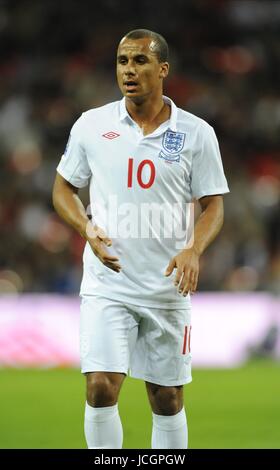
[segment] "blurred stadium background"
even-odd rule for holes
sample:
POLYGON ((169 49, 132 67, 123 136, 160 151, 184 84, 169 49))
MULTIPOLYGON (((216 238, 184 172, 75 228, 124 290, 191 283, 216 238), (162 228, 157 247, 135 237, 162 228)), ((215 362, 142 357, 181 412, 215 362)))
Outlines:
MULTIPOLYGON (((129 30, 142 26, 164 34, 170 46, 171 72, 164 90, 179 106, 207 120, 216 130, 231 192, 225 199, 225 223, 221 234, 202 258, 199 291, 193 298, 193 383, 185 389, 190 432, 190 448, 280 448, 280 224, 279 220, 280 198, 280 1, 242 0, 176 0, 165 2, 143 0, 132 4, 127 0, 78 1, 70 0, 36 2, 0 0, 0 349, 0 448, 84 448, 83 428, 84 380, 78 370, 79 283, 81 279, 83 240, 59 220, 52 207, 51 192, 56 167, 66 144, 71 126, 83 111, 120 98, 115 78, 115 52, 119 39, 129 30)), ((151 416, 142 382, 128 379, 122 394, 120 404, 125 434, 125 447, 150 447, 151 416)), ((82 197, 86 205, 88 200, 87 192, 83 190, 82 197)))

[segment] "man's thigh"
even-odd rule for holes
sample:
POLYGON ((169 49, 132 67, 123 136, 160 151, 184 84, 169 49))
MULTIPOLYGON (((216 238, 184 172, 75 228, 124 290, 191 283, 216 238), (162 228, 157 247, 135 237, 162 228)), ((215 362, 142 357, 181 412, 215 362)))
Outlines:
POLYGON ((102 371, 105 372, 117 372, 127 374, 129 366, 129 344, 132 331, 138 326, 134 316, 122 303, 99 296, 83 296, 81 300, 80 333, 80 347, 81 369, 82 373, 102 371))
POLYGON ((171 310, 148 308, 141 308, 137 311, 141 317, 136 346, 133 352, 132 359, 131 376, 142 379, 151 383, 170 387, 183 385, 192 381, 191 368, 190 336, 191 332, 191 308, 171 310))

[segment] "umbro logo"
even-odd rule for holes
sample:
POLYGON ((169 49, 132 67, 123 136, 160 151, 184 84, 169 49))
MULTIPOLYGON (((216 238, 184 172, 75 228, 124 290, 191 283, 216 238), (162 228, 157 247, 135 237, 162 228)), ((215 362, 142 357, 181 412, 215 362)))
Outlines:
POLYGON ((105 138, 110 139, 110 140, 120 136, 121 135, 112 131, 111 131, 109 132, 108 132, 102 135, 105 138))

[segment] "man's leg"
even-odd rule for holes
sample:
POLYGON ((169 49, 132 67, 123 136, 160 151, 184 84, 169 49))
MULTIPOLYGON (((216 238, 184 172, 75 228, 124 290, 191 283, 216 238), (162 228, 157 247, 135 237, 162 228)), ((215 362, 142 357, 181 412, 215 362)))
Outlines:
POLYGON ((80 331, 80 344, 81 372, 86 375, 87 391, 87 399, 85 415, 85 432, 88 448, 122 448, 122 429, 117 404, 120 389, 129 368, 129 346, 131 329, 137 328, 137 323, 125 305, 117 301, 97 296, 83 296, 81 304, 80 331))
POLYGON ((188 445, 188 431, 183 399, 183 386, 162 386, 146 382, 146 387, 153 414, 152 448, 157 449, 187 449, 188 445))
POLYGON ((122 426, 118 410, 117 402, 120 390, 126 374, 121 373, 99 372, 92 372, 86 373, 87 399, 85 413, 85 423, 84 425, 85 435, 88 447, 97 449, 108 448, 115 449, 122 448, 123 436, 122 426))

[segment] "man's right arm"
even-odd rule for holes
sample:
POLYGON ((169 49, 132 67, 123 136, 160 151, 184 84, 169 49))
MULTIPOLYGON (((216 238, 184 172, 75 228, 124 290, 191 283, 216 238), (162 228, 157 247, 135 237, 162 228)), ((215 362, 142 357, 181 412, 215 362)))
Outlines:
POLYGON ((86 233, 89 220, 87 216, 86 211, 82 202, 78 195, 79 188, 77 188, 70 183, 66 180, 57 172, 53 188, 53 195, 52 193, 54 207, 59 216, 68 224, 72 226, 76 231, 78 231, 83 238, 87 239, 86 233))
POLYGON ((57 172, 52 193, 54 207, 59 216, 68 224, 72 226, 84 238, 88 241, 94 253, 105 266, 119 273, 121 267, 118 262, 118 258, 109 254, 105 248, 105 246, 110 246, 112 243, 102 230, 97 227, 92 225, 87 216, 86 211, 82 202, 78 195, 79 188, 74 186, 66 180, 57 172))

